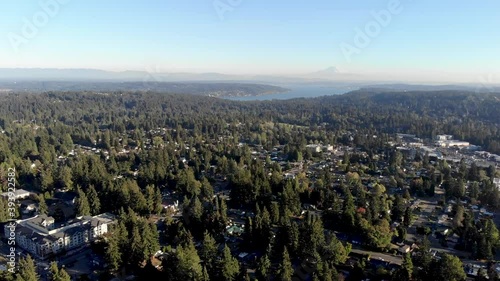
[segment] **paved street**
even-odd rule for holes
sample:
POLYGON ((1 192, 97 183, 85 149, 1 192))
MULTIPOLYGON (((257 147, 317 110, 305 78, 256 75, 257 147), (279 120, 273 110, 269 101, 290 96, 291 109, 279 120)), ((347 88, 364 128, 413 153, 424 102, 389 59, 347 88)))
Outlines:
POLYGON ((376 259, 388 262, 394 264, 401 265, 402 261, 402 257, 400 256, 396 256, 388 254, 363 250, 359 249, 352 249, 351 252, 359 254, 370 255, 371 259, 376 259))

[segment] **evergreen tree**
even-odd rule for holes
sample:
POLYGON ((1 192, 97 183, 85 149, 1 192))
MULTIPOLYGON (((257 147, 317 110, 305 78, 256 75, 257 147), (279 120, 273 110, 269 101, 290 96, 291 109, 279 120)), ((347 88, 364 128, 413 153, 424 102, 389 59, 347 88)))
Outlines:
POLYGON ((131 252, 130 260, 133 265, 140 263, 141 263, 146 260, 147 257, 145 253, 144 246, 144 242, 143 238, 144 238, 140 233, 139 227, 137 225, 133 225, 132 231, 131 234, 130 246, 131 252))
POLYGON ((407 208, 406 209, 404 215, 404 223, 403 221, 404 226, 408 228, 411 225, 412 221, 412 211, 410 207, 409 207, 407 208))
POLYGON ((80 216, 86 216, 90 215, 90 206, 87 197, 80 187, 77 187, 78 199, 77 197, 76 203, 77 215, 80 216))
POLYGON ((69 275, 63 268, 59 269, 57 264, 56 262, 52 262, 50 265, 50 280, 53 281, 70 281, 71 279, 69 275))
POLYGON ((215 240, 208 232, 209 231, 205 231, 203 240, 202 245, 200 251, 200 257, 203 261, 205 265, 205 267, 212 276, 214 275, 215 263, 216 262, 218 249, 217 244, 215 240))
POLYGON ((99 197, 97 192, 93 185, 90 185, 90 186, 87 192, 88 204, 89 204, 90 212, 92 215, 96 215, 100 214, 101 205, 99 197))
POLYGON ((232 256, 230 249, 227 245, 225 245, 220 263, 221 271, 221 280, 228 281, 235 281, 240 271, 240 267, 238 262, 237 259, 232 256))
POLYGON ((193 243, 190 239, 187 244, 178 247, 176 253, 177 264, 167 264, 163 267, 167 267, 175 266, 176 270, 175 279, 180 281, 184 280, 188 280, 201 281, 203 277, 203 269, 200 262, 200 259, 193 243))
POLYGON ((260 258, 257 265, 256 274, 257 280, 266 281, 266 280, 270 280, 270 276, 271 262, 268 255, 267 254, 260 258))
POLYGON ((108 242, 105 251, 105 258, 108 264, 111 271, 116 271, 120 268, 122 261, 118 239, 117 237, 109 237, 107 241, 108 242))
POLYGON ((44 197, 40 195, 38 198, 39 198, 39 203, 38 210, 39 214, 44 215, 48 214, 48 207, 47 205, 44 197))
POLYGON ((345 195, 342 216, 342 221, 347 230, 352 230, 354 227, 356 222, 355 219, 355 214, 356 208, 355 210, 354 200, 349 188, 345 187, 344 190, 346 194, 345 195))
POLYGON ((39 276, 37 274, 35 265, 33 260, 29 254, 26 258, 21 258, 19 261, 19 270, 16 276, 16 281, 35 281, 39 280, 39 276))
POLYGON ((152 213, 156 214, 160 214, 163 208, 162 203, 162 195, 160 189, 157 187, 156 186, 153 198, 153 208, 152 213))
POLYGON ((144 220, 143 219, 141 226, 141 233, 143 245, 143 250, 145 258, 146 257, 150 257, 160 249, 158 232, 155 224, 153 223, 149 223, 148 221, 144 220))
POLYGON ((0 280, 3 281, 12 281, 16 280, 13 278, 15 278, 14 274, 7 270, 2 270, 4 271, 0 271, 0 280))
POLYGON ((210 279, 206 266, 203 267, 202 277, 201 281, 210 281, 210 279))
POLYGON ((292 279, 293 273, 293 269, 291 261, 288 252, 287 248, 285 247, 283 251, 283 253, 281 261, 278 267, 277 278, 277 280, 282 281, 291 281, 292 279))
POLYGON ((395 275, 395 279, 403 281, 409 281, 413 279, 413 265, 410 254, 408 253, 406 254, 405 254, 403 258, 403 262, 400 268, 396 271, 395 275))

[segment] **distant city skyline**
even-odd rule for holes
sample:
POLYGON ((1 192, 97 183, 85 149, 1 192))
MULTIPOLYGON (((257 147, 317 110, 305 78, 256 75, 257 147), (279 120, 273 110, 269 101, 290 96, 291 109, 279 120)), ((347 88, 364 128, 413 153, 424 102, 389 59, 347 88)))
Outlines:
POLYGON ((314 1, 214 0, 148 0, 144 1, 134 0, 85 1, 71 0, 29 0, 23 1, 5 0, 0 3, 1 22, 0 29, 0 68, 81 68, 113 71, 184 72, 202 73, 211 72, 238 75, 272 75, 293 76, 316 72, 334 66, 342 73, 359 75, 370 80, 396 80, 404 82, 426 82, 500 84, 500 38, 496 30, 500 23, 498 13, 500 2, 492 0, 481 1, 383 0, 337 1, 319 0, 314 1))

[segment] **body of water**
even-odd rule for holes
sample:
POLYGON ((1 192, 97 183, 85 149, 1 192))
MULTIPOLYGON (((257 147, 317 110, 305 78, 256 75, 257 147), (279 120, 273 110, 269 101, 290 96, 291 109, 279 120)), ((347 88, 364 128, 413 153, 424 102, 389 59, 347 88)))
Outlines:
POLYGON ((292 90, 284 93, 273 94, 258 96, 234 97, 229 97, 225 99, 244 101, 267 100, 282 100, 298 98, 310 98, 329 95, 338 95, 346 93, 358 89, 357 87, 339 86, 340 87, 330 86, 306 85, 297 86, 283 85, 279 85, 283 87, 292 90))

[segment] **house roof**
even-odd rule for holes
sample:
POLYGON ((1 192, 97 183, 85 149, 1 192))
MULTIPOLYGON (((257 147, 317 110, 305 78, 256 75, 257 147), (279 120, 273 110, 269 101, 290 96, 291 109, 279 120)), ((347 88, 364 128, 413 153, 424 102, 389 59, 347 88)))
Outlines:
MULTIPOLYGON (((17 189, 13 192, 15 196, 16 197, 29 196, 30 194, 30 192, 23 189, 17 189)), ((9 196, 9 192, 5 192, 1 194, 2 196, 7 197, 9 196)))
POLYGON ((79 195, 75 192, 70 191, 66 192, 56 192, 53 197, 64 201, 71 201, 75 199, 79 195))

